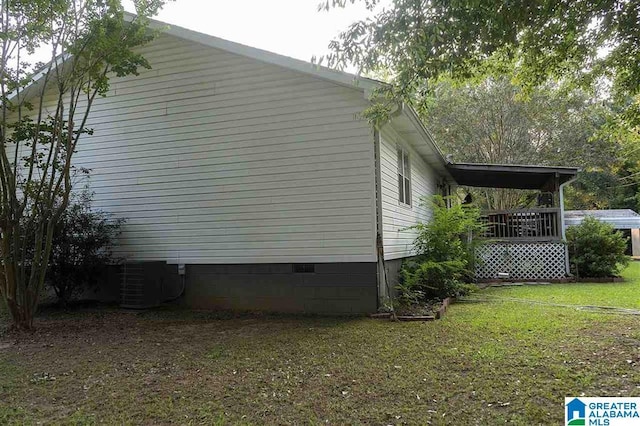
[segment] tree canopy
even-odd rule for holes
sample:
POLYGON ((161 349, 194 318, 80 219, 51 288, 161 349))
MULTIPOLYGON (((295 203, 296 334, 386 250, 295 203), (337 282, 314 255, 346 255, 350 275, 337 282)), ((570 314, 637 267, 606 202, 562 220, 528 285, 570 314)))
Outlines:
POLYGON ((457 161, 512 164, 569 165, 581 167, 604 167, 616 159, 615 150, 608 141, 593 136, 606 120, 609 109, 600 102, 594 102, 588 94, 580 90, 566 91, 551 83, 536 88, 525 97, 521 88, 510 81, 509 76, 489 77, 477 83, 455 84, 449 80, 441 80, 432 86, 432 94, 419 103, 419 110, 426 123, 445 152, 454 156, 457 161))
POLYGON ((375 124, 383 123, 397 101, 409 102, 420 110, 439 143, 459 161, 553 164, 584 167, 580 178, 567 193, 575 208, 639 207, 640 151, 640 1, 630 0, 351 0, 323 0, 318 9, 345 7, 350 3, 364 2, 372 12, 372 17, 353 23, 330 44, 331 53, 324 58, 330 66, 340 68, 354 63, 361 73, 374 76, 384 75, 388 83, 379 90, 376 104, 364 113, 375 124), (561 84, 562 90, 549 90, 561 84))
MULTIPOLYGON (((567 193, 566 201, 570 208, 637 208, 637 179, 628 178, 639 163, 626 153, 626 144, 602 130, 615 113, 610 104, 592 99, 590 94, 578 89, 568 90, 551 82, 537 87, 524 96, 522 88, 512 83, 508 75, 504 75, 459 85, 448 79, 441 79, 433 85, 430 94, 417 102, 421 116, 444 152, 452 156, 453 161, 502 164, 533 164, 555 166, 573 166, 582 168, 578 180, 567 193)), ((527 198, 526 192, 510 190, 477 190, 477 201, 484 207, 494 209, 514 208, 535 200, 531 197, 527 198)))
MULTIPOLYGON (((497 56, 516 61, 515 80, 524 87, 534 87, 552 78, 562 78, 588 87, 603 77, 611 82, 613 91, 621 102, 626 102, 626 119, 636 125, 640 123, 640 58, 640 3, 636 0, 414 0, 392 0, 391 5, 376 13, 372 18, 353 23, 330 44, 332 53, 326 57, 330 66, 341 67, 351 63, 356 64, 361 72, 368 73, 383 70, 393 76, 392 97, 406 97, 424 88, 424 82, 444 75, 462 79, 489 71, 496 63, 486 59, 497 56)), ((363 1, 373 10, 380 0, 326 0, 319 7, 328 8, 363 1)))

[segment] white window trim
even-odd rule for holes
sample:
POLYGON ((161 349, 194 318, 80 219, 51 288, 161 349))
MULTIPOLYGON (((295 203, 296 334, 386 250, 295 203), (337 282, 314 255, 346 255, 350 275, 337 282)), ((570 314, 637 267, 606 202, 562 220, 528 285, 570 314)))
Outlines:
MULTIPOLYGON (((411 153, 407 149, 400 145, 396 145, 396 152, 397 156, 402 155, 401 161, 398 161, 397 167, 398 167, 397 173, 398 177, 401 176, 403 177, 403 196, 401 200, 400 193, 399 182, 397 182, 398 186, 398 204, 403 207, 407 208, 411 208, 413 199, 412 188, 411 165, 411 153), (409 186, 409 192, 408 203, 405 201, 407 200, 405 188, 405 180, 408 180, 409 186), (408 169, 408 174, 404 167, 405 163, 405 155, 407 159, 408 169), (402 170, 399 169, 402 164, 402 170)), ((397 160, 401 160, 398 157, 397 160)))

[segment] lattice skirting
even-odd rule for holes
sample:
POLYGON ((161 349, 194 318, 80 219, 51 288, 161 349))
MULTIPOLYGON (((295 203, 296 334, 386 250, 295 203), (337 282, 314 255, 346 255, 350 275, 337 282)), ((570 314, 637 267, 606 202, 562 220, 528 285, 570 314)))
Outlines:
POLYGON ((566 265, 567 253, 565 244, 558 242, 528 242, 524 243, 506 242, 493 242, 481 245, 476 250, 477 261, 476 272, 476 278, 480 280, 497 279, 499 273, 509 273, 509 280, 527 280, 534 281, 560 279, 566 277, 566 265))

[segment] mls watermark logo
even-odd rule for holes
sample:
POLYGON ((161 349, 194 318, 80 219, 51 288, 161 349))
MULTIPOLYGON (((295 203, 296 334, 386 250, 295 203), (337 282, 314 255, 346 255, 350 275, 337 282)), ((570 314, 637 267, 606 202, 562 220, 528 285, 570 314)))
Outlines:
POLYGON ((640 398, 619 398, 567 397, 565 400, 565 425, 570 426, 617 426, 640 425, 640 398))
POLYGON ((586 411, 586 404, 579 399, 575 397, 572 401, 571 398, 565 398, 565 402, 566 410, 565 419, 566 425, 585 425, 586 411), (567 404, 567 400, 570 400, 568 403, 567 404))

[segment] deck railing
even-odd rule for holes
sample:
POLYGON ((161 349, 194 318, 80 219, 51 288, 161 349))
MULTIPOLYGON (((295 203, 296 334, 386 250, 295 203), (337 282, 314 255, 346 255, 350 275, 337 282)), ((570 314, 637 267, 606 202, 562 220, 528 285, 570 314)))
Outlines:
POLYGON ((530 209, 523 209, 492 211, 484 212, 481 220, 485 227, 482 237, 484 238, 510 240, 537 241, 542 241, 557 240, 561 239, 560 222, 560 208, 532 208, 530 209))

